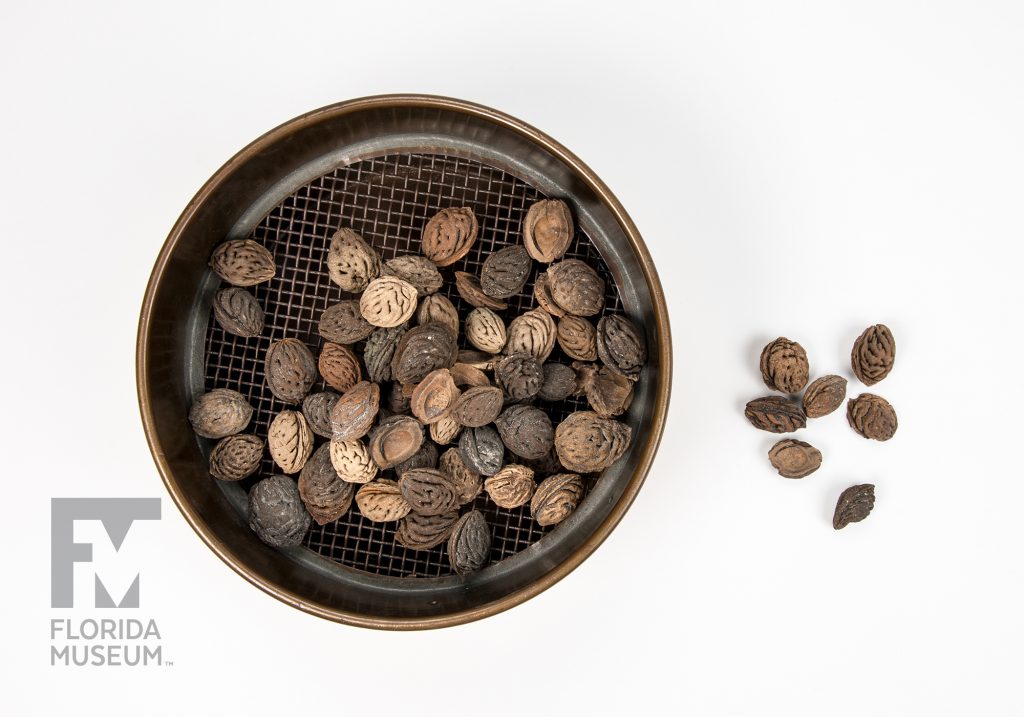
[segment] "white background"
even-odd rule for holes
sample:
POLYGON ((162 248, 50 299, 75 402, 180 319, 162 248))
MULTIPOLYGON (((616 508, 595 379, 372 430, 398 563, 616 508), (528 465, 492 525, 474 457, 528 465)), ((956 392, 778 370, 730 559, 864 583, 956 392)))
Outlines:
POLYGON ((1024 17, 1018 3, 887 2, 685 3, 671 12, 643 4, 459 3, 189 4, 4 3, 0 11, 2 267, 4 438, 3 702, 30 712, 204 714, 212 711, 355 714, 536 714, 646 710, 704 715, 1021 714, 1024 476, 1020 466, 1022 199, 1024 195, 1024 17), (144 441, 137 409, 133 367, 137 315, 152 263, 180 210, 221 163, 262 132, 304 111, 346 98, 397 90, 446 94, 494 106, 539 127, 571 148, 609 184, 636 221, 662 273, 674 332, 675 382, 667 433, 659 457, 635 505, 602 548, 564 581, 519 608, 475 624, 421 634, 387 634, 334 625, 288 608, 245 583, 203 546, 167 498, 144 441), (163 521, 133 526, 124 549, 144 563, 141 612, 157 617, 172 667, 146 670, 50 668, 49 575, 49 498, 79 496, 163 496, 163 521), (765 392, 755 368, 761 345, 780 334, 802 342, 816 374, 849 372, 849 347, 862 328, 878 321, 891 326, 900 346, 895 370, 876 390, 899 411, 900 431, 885 445, 862 440, 835 414, 801 432, 825 454, 822 470, 799 482, 779 478, 764 457, 774 439, 745 424, 744 401, 765 392), (877 484, 878 506, 868 520, 836 533, 829 521, 838 492, 858 481, 877 484))

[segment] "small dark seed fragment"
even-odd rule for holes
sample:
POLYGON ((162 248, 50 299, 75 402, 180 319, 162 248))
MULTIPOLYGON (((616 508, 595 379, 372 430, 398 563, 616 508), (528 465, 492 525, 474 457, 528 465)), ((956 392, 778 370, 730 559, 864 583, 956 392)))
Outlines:
POLYGON ((864 520, 872 511, 875 501, 874 484, 861 484, 852 486, 843 491, 837 503, 833 519, 833 527, 837 530, 841 529, 850 523, 864 520))

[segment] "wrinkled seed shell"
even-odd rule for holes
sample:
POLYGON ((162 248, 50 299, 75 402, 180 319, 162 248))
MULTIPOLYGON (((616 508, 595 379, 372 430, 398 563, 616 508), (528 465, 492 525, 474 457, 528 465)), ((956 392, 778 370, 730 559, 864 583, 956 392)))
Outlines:
POLYGON ((481 569, 488 563, 491 543, 491 533, 484 517, 479 511, 473 510, 461 517, 454 527, 448 542, 447 549, 450 563, 455 570, 461 574, 481 569))
POLYGON ((626 317, 619 315, 609 315, 601 318, 598 323, 596 341, 598 354, 602 362, 611 369, 621 373, 632 380, 638 379, 641 371, 647 360, 646 340, 638 327, 626 317))
POLYGON ((410 513, 411 507, 402 496, 397 481, 381 479, 363 485, 356 493, 355 500, 361 514, 369 520, 376 522, 388 522, 400 520, 410 513))
POLYGON ((464 463, 475 472, 488 476, 493 475, 501 469, 504 457, 505 447, 499 434, 493 426, 489 425, 476 428, 467 428, 462 431, 459 441, 459 447, 464 463))
POLYGON ((800 344, 783 337, 779 337, 765 346, 760 356, 760 369, 764 383, 771 389, 786 393, 798 393, 806 386, 809 376, 809 366, 806 352, 800 344))
POLYGON ((461 452, 456 448, 449 448, 439 458, 438 467, 449 476, 456 488, 459 504, 465 505, 471 502, 481 493, 483 485, 482 475, 468 466, 463 460, 461 452))
POLYGON ((548 401, 559 401, 563 400, 576 392, 577 388, 576 372, 567 365, 556 363, 547 363, 542 366, 544 379, 538 394, 539 398, 548 401))
POLYGON ((592 316, 600 313, 604 305, 605 283, 593 268, 578 259, 566 259, 549 266, 547 284, 552 298, 558 306, 568 313, 578 316, 592 316))
POLYGON ((430 468, 418 468, 405 471, 398 482, 402 495, 409 504, 413 512, 426 516, 442 515, 456 509, 459 505, 457 487, 444 471, 430 468))
POLYGON ((373 480, 378 472, 377 465, 372 459, 365 443, 360 440, 352 440, 346 441, 332 440, 329 444, 329 455, 332 466, 340 479, 348 483, 365 484, 373 480))
POLYGON ((229 240, 217 246, 212 254, 209 265, 220 278, 232 285, 242 287, 253 286, 268 281, 276 275, 273 255, 264 247, 250 239, 229 240))
POLYGON ((469 207, 442 209, 427 222, 423 232, 421 246, 422 253, 437 265, 442 267, 451 265, 461 259, 469 252, 476 240, 479 229, 478 221, 469 207))
POLYGON ((375 330, 368 339, 363 352, 363 360, 367 370, 367 376, 372 382, 380 383, 392 380, 391 364, 397 347, 407 330, 405 325, 391 328, 380 328, 375 330))
POLYGON ((755 399, 747 403, 745 410, 745 415, 749 422, 756 428, 774 433, 785 433, 795 431, 806 426, 806 418, 803 413, 801 406, 785 397, 777 396, 768 396, 755 399))
POLYGON ((242 394, 230 389, 218 388, 202 395, 196 400, 189 412, 189 419, 195 432, 205 438, 218 439, 238 433, 248 425, 254 409, 242 394))
POLYGON ((502 508, 511 509, 517 508, 529 502, 535 490, 534 471, 526 466, 515 464, 508 464, 496 474, 487 478, 484 482, 484 488, 493 502, 502 508))
POLYGON ((516 354, 505 357, 495 366, 494 373, 497 384, 512 401, 520 401, 531 398, 537 394, 543 384, 543 370, 541 365, 534 357, 527 354, 516 354))
POLYGON ((584 318, 573 316, 566 316, 559 320, 557 327, 557 340, 563 351, 572 358, 582 361, 596 361, 598 357, 596 327, 584 318))
POLYGON ((534 284, 534 294, 535 300, 540 307, 554 317, 559 318, 566 316, 566 312, 556 304, 551 296, 546 272, 542 272, 536 278, 534 284))
POLYGON ((577 371, 577 390, 587 397, 587 401, 593 410, 603 417, 610 418, 624 413, 632 402, 633 394, 633 384, 626 376, 606 366, 597 367, 596 365, 575 362, 574 367, 577 371))
POLYGON ((239 481, 253 474, 258 470, 265 446, 264 440, 255 435, 233 435, 224 438, 215 445, 210 454, 209 461, 209 471, 214 478, 227 481, 239 481))
POLYGON ((303 342, 293 338, 286 338, 271 344, 267 351, 264 369, 266 383, 272 394, 286 403, 298 404, 305 398, 317 377, 317 364, 308 348, 303 342))
POLYGON ((371 281, 377 278, 381 269, 381 261, 375 250, 363 240, 361 236, 349 228, 341 228, 332 237, 326 260, 329 278, 346 292, 357 293, 363 291, 371 281))
POLYGON ((555 345, 557 336, 557 328, 550 314, 544 311, 538 309, 528 311, 512 320, 508 329, 505 350, 507 354, 530 354, 541 363, 547 360, 555 345))
POLYGON ((895 340, 890 329, 885 324, 877 324, 867 328, 856 340, 851 353, 851 363, 854 373, 861 382, 868 386, 874 385, 887 377, 893 368, 896 355, 896 347, 895 340))
POLYGON ((467 316, 465 323, 465 334, 467 339, 473 346, 481 351, 493 354, 500 353, 505 346, 507 335, 504 323, 500 317, 491 310, 486 308, 475 308, 467 316))
POLYGON ((350 345, 367 339, 376 328, 362 317, 358 300, 344 300, 329 307, 322 313, 318 326, 318 330, 321 336, 328 341, 344 345, 350 345))
POLYGON ((438 294, 434 294, 421 300, 417 313, 417 324, 421 326, 430 323, 438 323, 449 329, 454 336, 458 337, 460 326, 460 318, 452 302, 445 296, 438 294))
POLYGON ((268 446, 271 457, 284 473, 291 474, 300 471, 312 453, 314 440, 314 436, 304 416, 299 411, 285 410, 277 414, 268 428, 268 446))
POLYGON ((394 352, 391 364, 391 376, 394 380, 404 384, 416 384, 423 380, 430 372, 442 368, 449 368, 456 363, 458 352, 457 339, 444 325, 432 323, 412 328, 404 334, 394 352))
POLYGON ((492 386, 480 386, 467 389, 460 397, 452 411, 452 418, 463 426, 473 428, 483 426, 494 421, 502 410, 504 398, 502 389, 492 386))
POLYGON ((300 545, 311 523, 311 517, 305 508, 295 481, 287 476, 275 475, 260 481, 250 490, 248 498, 248 518, 250 527, 263 542, 275 547, 294 547, 300 545))
POLYGON ((864 520, 873 509, 875 501, 874 484, 861 484, 852 486, 843 491, 838 500, 833 518, 833 527, 837 530, 844 528, 850 523, 864 520))
POLYGON ((411 512, 399 521, 395 535, 396 542, 406 548, 414 550, 430 550, 447 540, 459 518, 458 510, 453 510, 447 513, 433 516, 424 516, 411 512))
POLYGON ((480 278, 481 290, 489 296, 500 299, 507 299, 516 295, 524 288, 532 268, 532 261, 525 248, 520 245, 510 245, 489 254, 482 264, 480 278))
POLYGON ((564 473, 551 476, 541 482, 534 492, 530 507, 533 518, 542 526, 549 526, 562 522, 575 510, 583 496, 584 486, 581 476, 570 473, 564 473))
POLYGON ((355 486, 342 480, 334 469, 331 460, 329 443, 323 443, 313 454, 301 471, 298 482, 300 496, 308 512, 320 526, 336 520, 350 509, 355 492, 355 486))
POLYGON ((882 397, 867 392, 849 400, 847 414, 849 424, 858 434, 865 438, 881 441, 886 441, 892 438, 898 427, 898 421, 894 408, 882 397))
POLYGON ((366 435, 378 413, 380 404, 380 389, 376 383, 361 381, 343 395, 336 403, 330 414, 334 440, 346 441, 359 439, 366 435))
POLYGON ((455 419, 450 416, 446 416, 429 426, 429 431, 431 439, 439 445, 447 445, 454 441, 460 434, 462 427, 455 419))
POLYGON ((344 345, 327 342, 322 348, 318 363, 319 372, 327 384, 341 393, 345 393, 358 383, 362 378, 361 365, 359 359, 353 351, 344 345))
POLYGON ((504 410, 495 421, 501 440, 509 451, 522 458, 534 460, 544 457, 550 449, 554 440, 554 430, 550 418, 546 412, 536 407, 525 405, 514 405, 504 410))
POLYGON ((332 391, 325 391, 309 395, 303 400, 302 411, 312 431, 317 435, 327 438, 333 437, 330 414, 334 406, 340 398, 339 394, 332 391))
POLYGON ((817 379, 808 386, 804 394, 802 402, 805 415, 809 418, 819 418, 831 413, 840 407, 846 398, 847 380, 839 375, 827 375, 817 379))
POLYGON ((391 328, 401 325, 410 319, 416 311, 418 298, 416 288, 407 282, 393 276, 382 276, 370 282, 360 297, 360 311, 365 320, 376 327, 391 328))
POLYGON ((564 467, 571 471, 582 473, 598 472, 608 467, 624 455, 631 441, 632 433, 630 426, 616 420, 604 418, 593 412, 587 411, 579 411, 570 415, 557 426, 554 437, 555 447, 560 461, 564 467))
POLYGON ((382 269, 382 274, 395 276, 415 287, 420 298, 433 294, 443 286, 443 279, 435 264, 425 257, 417 255, 404 255, 392 259, 386 262, 382 269))
POLYGON ((263 310, 253 295, 244 289, 235 287, 219 290, 213 299, 213 311, 216 321, 227 333, 245 338, 252 338, 261 334, 264 326, 265 315, 263 310))

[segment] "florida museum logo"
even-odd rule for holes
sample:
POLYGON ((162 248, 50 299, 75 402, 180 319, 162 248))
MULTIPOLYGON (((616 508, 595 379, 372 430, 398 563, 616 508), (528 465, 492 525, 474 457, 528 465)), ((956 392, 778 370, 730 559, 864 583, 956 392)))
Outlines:
POLYGON ((51 608, 58 610, 74 610, 73 616, 50 618, 50 666, 79 667, 121 667, 162 666, 172 664, 164 655, 160 632, 155 619, 140 616, 136 613, 112 613, 131 617, 107 617, 106 610, 139 610, 141 598, 141 573, 136 573, 124 592, 111 591, 101 577, 100 568, 108 572, 124 572, 124 565, 97 564, 94 558, 96 544, 89 542, 75 542, 75 523, 97 522, 102 526, 116 559, 133 525, 138 521, 159 520, 161 516, 160 498, 53 498, 51 502, 51 608), (85 564, 77 570, 79 577, 91 571, 92 605, 76 605, 76 564, 85 564))

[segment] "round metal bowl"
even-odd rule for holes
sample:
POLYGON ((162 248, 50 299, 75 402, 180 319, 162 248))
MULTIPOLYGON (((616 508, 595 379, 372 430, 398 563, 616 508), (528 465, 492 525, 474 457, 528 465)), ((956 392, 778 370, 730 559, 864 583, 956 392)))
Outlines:
MULTIPOLYGON (((573 570, 607 537, 633 501, 648 472, 662 434, 670 394, 671 344, 666 306, 655 268, 635 225, 603 182, 567 149, 534 128, 489 108, 447 98, 402 95, 371 97, 340 103, 305 114, 265 134, 233 157, 200 189, 171 230, 153 269, 141 312, 137 351, 137 384, 145 433, 166 488, 188 522, 214 552, 245 579, 283 602, 321 617, 359 626, 388 629, 423 629, 463 623, 497 613, 538 594, 573 570), (210 442, 196 438, 187 420, 187 410, 198 393, 219 386, 241 388, 258 408, 252 429, 265 429, 267 417, 281 408, 262 386, 262 356, 269 341, 297 334, 315 347, 318 315, 340 290, 319 278, 329 236, 343 221, 362 233, 385 257, 414 252, 424 220, 441 206, 470 204, 481 217, 481 245, 467 259, 471 271, 494 248, 519 241, 519 224, 529 203, 547 195, 568 201, 578 225, 576 255, 600 269, 609 283, 609 307, 629 315, 645 332, 650 356, 624 420, 632 427, 634 440, 627 454, 599 476, 590 476, 586 498, 567 520, 550 530, 540 529, 521 513, 490 514, 500 541, 490 565, 469 576, 453 575, 436 555, 402 557, 393 551, 384 528, 366 523, 356 511, 336 525, 314 526, 304 546, 280 551, 261 543, 247 526, 244 486, 212 480, 206 467, 210 442), (252 237, 272 244, 281 276, 270 282, 262 301, 273 302, 264 336, 246 342, 226 335, 210 319, 210 303, 219 281, 206 265, 213 248, 226 238, 252 237)), ((532 306, 528 294, 510 303, 510 313, 532 306)))

